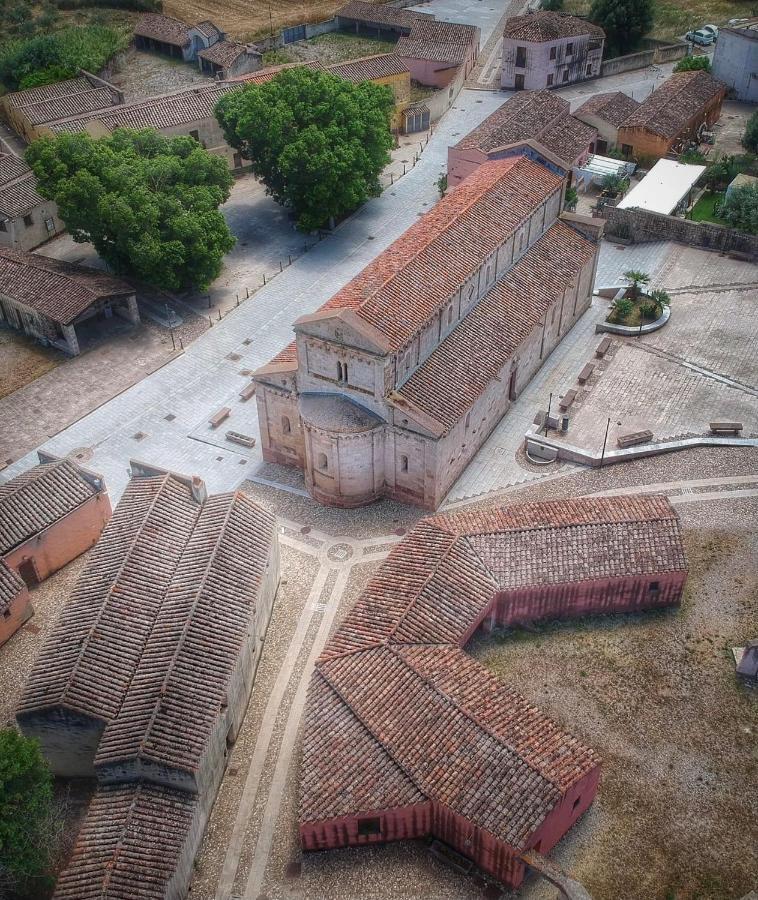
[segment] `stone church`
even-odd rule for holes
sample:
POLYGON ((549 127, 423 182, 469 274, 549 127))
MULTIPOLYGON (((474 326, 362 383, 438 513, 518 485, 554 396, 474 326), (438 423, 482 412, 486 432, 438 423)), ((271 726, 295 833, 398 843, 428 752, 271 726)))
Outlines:
POLYGON ((264 459, 303 469, 309 493, 321 503, 354 508, 387 497, 435 510, 470 460, 548 355, 590 305, 601 228, 594 221, 561 213, 566 179, 525 155, 484 163, 318 310, 294 322, 295 341, 254 374, 264 459))

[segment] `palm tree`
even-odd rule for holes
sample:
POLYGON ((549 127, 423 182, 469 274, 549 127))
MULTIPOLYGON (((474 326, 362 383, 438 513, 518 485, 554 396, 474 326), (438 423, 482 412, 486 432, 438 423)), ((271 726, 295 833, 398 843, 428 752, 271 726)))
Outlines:
POLYGON ((631 300, 636 300, 639 298, 641 285, 649 283, 650 279, 650 274, 637 270, 629 270, 623 273, 623 277, 630 283, 631 300))
POLYGON ((671 299, 669 294, 664 290, 655 290, 649 293, 650 298, 655 304, 657 309, 662 313, 664 308, 670 305, 671 299))

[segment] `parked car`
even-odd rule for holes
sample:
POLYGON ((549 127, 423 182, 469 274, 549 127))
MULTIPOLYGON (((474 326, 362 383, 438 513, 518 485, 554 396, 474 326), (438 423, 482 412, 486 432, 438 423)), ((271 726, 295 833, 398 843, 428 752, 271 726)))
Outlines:
POLYGON ((719 30, 717 26, 711 24, 707 24, 702 26, 699 30, 704 31, 710 33, 713 37, 714 41, 718 39, 719 30))
POLYGON ((701 29, 688 32, 685 36, 686 40, 691 42, 700 46, 708 46, 714 42, 714 36, 710 33, 701 29))

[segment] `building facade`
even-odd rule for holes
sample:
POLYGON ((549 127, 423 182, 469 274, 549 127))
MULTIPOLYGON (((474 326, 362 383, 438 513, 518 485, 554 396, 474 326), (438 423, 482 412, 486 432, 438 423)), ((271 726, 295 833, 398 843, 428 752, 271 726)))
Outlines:
POLYGON ((595 222, 574 217, 573 226, 561 219, 564 178, 523 155, 483 164, 321 308, 295 322, 296 341, 255 373, 262 452, 266 460, 303 469, 308 492, 320 502, 351 508, 386 496, 434 509, 546 357, 590 304, 600 231, 595 222))
POLYGON ((197 60, 199 53, 226 39, 226 34, 211 22, 206 20, 192 26, 172 17, 156 13, 144 13, 137 21, 134 31, 134 42, 138 50, 157 52, 188 62, 197 60))
POLYGON ((223 80, 255 72, 262 67, 262 54, 254 45, 237 43, 224 40, 216 43, 206 49, 199 51, 197 55, 200 71, 207 75, 223 80))
POLYGON ((712 72, 715 78, 725 84, 734 95, 735 99, 743 102, 758 103, 758 17, 741 24, 731 27, 720 28, 712 65, 712 72))
POLYGON ((0 139, 0 249, 5 247, 28 251, 42 244, 65 229, 59 217, 56 204, 41 197, 37 190, 37 181, 25 161, 10 152, 5 152, 0 139))
POLYGON ((33 609, 31 604, 27 585, 18 573, 0 561, 0 648, 33 614, 33 609))
POLYGON ((569 15, 556 12, 541 11, 508 18, 503 35, 501 87, 510 90, 539 90, 558 87, 600 75, 605 35, 602 29, 585 20, 569 15))
POLYGON ((464 648, 477 630, 515 623, 660 608, 679 604, 688 570, 678 518, 666 497, 630 496, 621 498, 551 501, 424 519, 394 548, 316 661, 306 704, 300 786, 300 840, 305 851, 364 846, 396 840, 432 837, 512 890, 518 888, 525 874, 524 852, 548 853, 591 805, 599 783, 600 757, 467 655, 464 648))
POLYGON ((394 50, 409 70, 411 79, 425 85, 441 89, 450 88, 452 82, 458 78, 460 86, 474 68, 479 54, 480 29, 474 26, 428 19, 420 19, 414 22, 408 35, 400 37, 394 50))
POLYGON ((592 153, 603 156, 610 150, 617 148, 619 143, 618 131, 637 110, 641 104, 628 95, 620 91, 593 95, 573 113, 574 117, 596 130, 597 136, 591 148, 592 153))

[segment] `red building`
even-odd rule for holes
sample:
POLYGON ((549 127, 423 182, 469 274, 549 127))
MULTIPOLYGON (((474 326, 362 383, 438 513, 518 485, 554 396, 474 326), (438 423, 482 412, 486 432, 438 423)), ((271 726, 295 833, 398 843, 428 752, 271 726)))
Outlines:
POLYGON ((301 775, 300 832, 304 850, 328 849, 412 838, 436 837, 508 887, 517 888, 524 876, 523 852, 548 852, 591 805, 599 782, 600 758, 471 658, 461 649, 478 628, 523 621, 645 609, 678 604, 686 577, 686 562, 677 515, 665 498, 652 496, 556 501, 422 520, 390 555, 320 656, 309 688, 301 775))
POLYGON ((0 561, 0 646, 6 642, 33 613, 26 585, 22 578, 15 572, 0 561))

